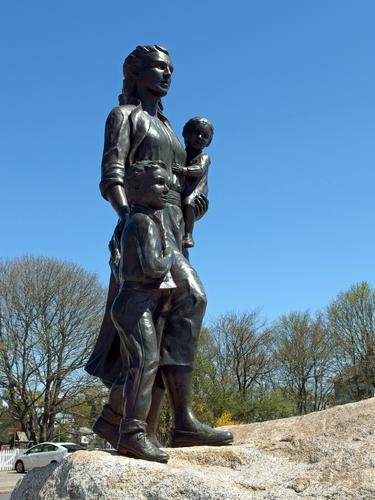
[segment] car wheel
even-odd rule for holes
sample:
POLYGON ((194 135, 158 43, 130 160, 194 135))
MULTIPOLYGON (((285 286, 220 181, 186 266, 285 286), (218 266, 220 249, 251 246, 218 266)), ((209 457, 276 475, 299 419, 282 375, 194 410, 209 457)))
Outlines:
POLYGON ((49 463, 51 464, 55 464, 59 463, 55 460, 54 460, 49 463))
POLYGON ((17 473, 24 473, 25 471, 24 465, 22 461, 17 461, 15 465, 15 469, 17 473))

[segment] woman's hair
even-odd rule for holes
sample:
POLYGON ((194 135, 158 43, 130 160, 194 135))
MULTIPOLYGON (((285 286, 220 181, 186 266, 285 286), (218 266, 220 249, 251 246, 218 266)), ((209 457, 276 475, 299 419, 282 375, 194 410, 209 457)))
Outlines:
POLYGON ((182 134, 186 144, 191 133, 194 129, 197 124, 204 124, 209 129, 210 133, 210 137, 207 146, 211 143, 213 137, 214 129, 213 125, 207 118, 198 116, 192 118, 184 125, 182 133, 182 134))
MULTIPOLYGON (((137 79, 136 74, 143 66, 146 58, 150 57, 154 52, 161 52, 169 56, 168 51, 163 47, 156 45, 147 45, 145 46, 137 46, 125 59, 123 65, 123 74, 124 76, 122 93, 119 96, 119 101, 120 105, 127 104, 130 98, 138 98, 136 87, 137 79)), ((163 108, 160 100, 158 105, 161 111, 163 108)))

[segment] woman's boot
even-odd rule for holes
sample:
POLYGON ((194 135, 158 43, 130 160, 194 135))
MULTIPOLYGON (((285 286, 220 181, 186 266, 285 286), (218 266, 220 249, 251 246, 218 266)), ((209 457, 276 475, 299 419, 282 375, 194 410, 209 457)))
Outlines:
POLYGON ((123 379, 121 375, 112 386, 111 389, 108 404, 105 404, 101 413, 101 414, 96 421, 93 427, 93 432, 108 442, 115 449, 117 449, 117 444, 119 436, 119 429, 122 417, 123 401, 123 379))
POLYGON ((152 400, 149 412, 146 420, 147 426, 147 435, 149 439, 153 444, 161 449, 162 445, 158 440, 156 435, 159 423, 159 419, 162 406, 163 400, 165 393, 165 385, 164 385, 160 369, 159 369, 156 376, 153 387, 152 392, 152 400))
POLYGON ((171 399, 174 416, 174 425, 169 435, 170 443, 170 447, 197 446, 210 445, 219 446, 233 443, 233 436, 231 432, 217 430, 201 423, 195 416, 192 410, 192 367, 171 365, 171 366, 162 366, 163 379, 171 399))

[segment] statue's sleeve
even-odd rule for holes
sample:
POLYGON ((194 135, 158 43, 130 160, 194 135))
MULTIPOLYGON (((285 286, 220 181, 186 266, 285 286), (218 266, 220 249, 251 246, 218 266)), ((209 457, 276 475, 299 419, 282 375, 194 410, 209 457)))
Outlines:
POLYGON ((192 164, 185 167, 184 168, 184 175, 188 177, 200 177, 204 175, 207 171, 210 164, 210 159, 208 155, 206 154, 201 154, 195 163, 192 164))
POLYGON ((125 164, 130 146, 130 125, 127 111, 119 107, 117 107, 112 110, 107 119, 105 129, 105 135, 101 177, 100 190, 103 197, 106 198, 106 194, 110 188, 116 185, 124 186, 125 164))
POLYGON ((144 275, 148 278, 163 278, 171 268, 173 261, 173 256, 170 254, 162 256, 159 231, 156 225, 149 217, 142 215, 138 215, 137 233, 138 247, 138 255, 144 275))

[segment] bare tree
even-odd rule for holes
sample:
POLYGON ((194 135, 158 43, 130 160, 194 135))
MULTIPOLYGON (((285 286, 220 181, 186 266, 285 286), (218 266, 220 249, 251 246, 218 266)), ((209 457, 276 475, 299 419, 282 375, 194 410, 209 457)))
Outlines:
POLYGON ((265 328, 264 322, 260 319, 258 311, 252 311, 244 314, 230 313, 220 316, 210 328, 217 346, 216 362, 219 376, 223 385, 231 385, 234 375, 239 395, 245 398, 250 388, 256 384, 260 384, 271 371, 271 330, 265 328))
POLYGON ((101 320, 104 296, 96 277, 74 264, 46 258, 26 258, 0 264, 0 386, 5 392, 10 411, 31 440, 36 441, 51 439, 54 433, 55 418, 57 413, 73 404, 86 379, 82 368, 93 345, 101 320))
POLYGON ((310 410, 316 411, 324 408, 327 402, 327 398, 332 391, 334 374, 333 369, 333 346, 323 316, 319 315, 313 320, 308 312, 295 312, 281 317, 274 327, 275 337, 275 350, 274 357, 278 367, 277 371, 280 381, 293 396, 297 404, 299 414, 304 414, 310 410))

